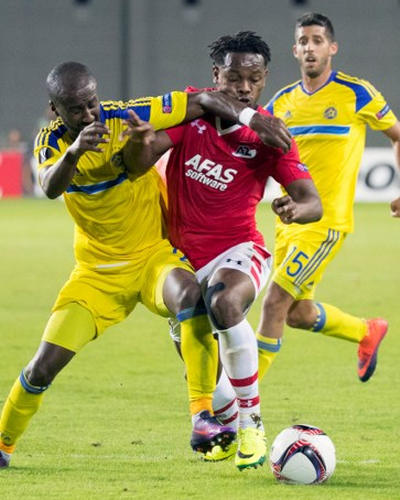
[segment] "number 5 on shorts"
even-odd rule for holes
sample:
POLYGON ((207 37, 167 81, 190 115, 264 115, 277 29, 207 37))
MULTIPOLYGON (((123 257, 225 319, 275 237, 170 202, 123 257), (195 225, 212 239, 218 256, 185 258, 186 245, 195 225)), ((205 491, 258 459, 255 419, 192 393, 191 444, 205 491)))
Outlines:
POLYGON ((289 276, 293 277, 297 275, 302 269, 309 257, 304 252, 300 251, 291 259, 291 260, 289 265, 286 267, 286 271, 289 276))

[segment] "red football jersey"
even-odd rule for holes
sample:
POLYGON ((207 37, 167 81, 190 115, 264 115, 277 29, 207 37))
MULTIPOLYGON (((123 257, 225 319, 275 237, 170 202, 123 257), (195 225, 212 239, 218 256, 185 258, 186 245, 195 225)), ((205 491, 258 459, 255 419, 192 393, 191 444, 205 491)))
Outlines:
MULTIPOLYGON (((174 145, 169 156, 166 172, 168 195, 168 229, 170 239, 173 245, 185 253, 196 270, 202 267, 221 253, 233 246, 246 241, 253 241, 264 246, 263 235, 257 230, 255 216, 257 205, 263 197, 267 180, 270 175, 281 185, 286 186, 297 179, 310 177, 304 165, 300 163, 297 147, 293 140, 291 150, 285 155, 281 150, 264 145, 255 133, 247 127, 237 124, 225 129, 221 129, 221 119, 209 115, 166 131, 174 145)), ((269 115, 269 112, 258 107, 258 112, 269 115)))

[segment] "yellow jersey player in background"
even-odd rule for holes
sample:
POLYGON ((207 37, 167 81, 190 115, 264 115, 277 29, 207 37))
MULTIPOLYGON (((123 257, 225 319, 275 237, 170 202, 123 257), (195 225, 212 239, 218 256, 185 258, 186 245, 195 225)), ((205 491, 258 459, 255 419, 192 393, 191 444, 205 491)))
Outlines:
POLYGON ((359 344, 358 355, 358 376, 363 383, 373 375, 376 365, 378 348, 387 331, 388 325, 386 320, 380 318, 365 320, 346 313, 331 305, 314 301, 315 289, 330 261, 335 257, 347 234, 353 231, 353 206, 357 176, 364 147, 367 125, 374 130, 381 130, 393 143, 397 162, 400 166, 400 124, 380 93, 369 82, 331 69, 332 57, 339 51, 331 22, 326 16, 309 12, 298 19, 295 29, 294 55, 300 64, 301 79, 277 92, 266 107, 274 115, 282 118, 297 142, 301 159, 307 165, 321 197, 324 215, 320 221, 302 226, 297 224, 285 225, 278 219, 276 229, 275 252, 275 269, 264 300, 258 336, 259 358, 259 376, 263 376, 279 350, 285 322, 290 326, 344 339, 359 344))
MULTIPOLYGON (((123 137, 124 119, 130 119, 134 112, 157 129, 174 126, 186 119, 191 120, 211 110, 236 121, 246 106, 217 92, 192 94, 173 92, 160 97, 139 99, 125 103, 117 101, 98 102, 96 80, 87 67, 74 61, 57 65, 48 75, 46 83, 52 109, 59 118, 40 131, 35 142, 35 154, 38 164, 40 182, 47 196, 53 198, 63 195, 67 208, 75 222, 75 268, 57 298, 37 352, 16 380, 5 402, 0 419, 0 467, 7 467, 17 441, 40 406, 44 393, 60 370, 90 341, 101 335, 106 328, 123 320, 135 307, 139 301, 152 311, 163 316, 177 316, 185 333, 186 345, 182 353, 190 352, 190 360, 185 359, 189 383, 190 410, 194 417, 192 441, 197 448, 205 452, 218 440, 225 446, 234 438, 234 430, 219 423, 212 415, 212 393, 215 387, 217 367, 217 345, 213 337, 199 289, 193 270, 182 254, 173 249, 164 235, 159 177, 154 168, 138 179, 130 173, 123 160, 123 148, 127 139, 123 137)), ((290 145, 290 135, 280 120, 268 121, 258 114, 247 123, 267 141, 286 150, 290 145)))

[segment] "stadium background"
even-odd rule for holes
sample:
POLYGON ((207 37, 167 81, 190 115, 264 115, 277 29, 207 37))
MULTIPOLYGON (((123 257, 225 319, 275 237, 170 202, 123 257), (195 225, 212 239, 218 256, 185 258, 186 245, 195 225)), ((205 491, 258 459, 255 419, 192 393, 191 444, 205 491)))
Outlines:
MULTIPOLYGON (((86 0, 18 0, 6 1, 1 1, 0 29, 0 65, 1 69, 0 90, 0 130, 2 135, 14 127, 21 129, 24 139, 29 141, 48 102, 43 82, 50 69, 61 61, 76 60, 87 64, 98 78, 100 97, 105 98, 121 98, 160 94, 173 88, 180 89, 187 84, 210 85, 211 76, 207 45, 221 35, 234 33, 239 30, 255 30, 271 45, 272 57, 266 91, 263 96, 265 100, 283 85, 299 78, 298 67, 291 54, 294 20, 305 11, 319 11, 332 19, 340 46, 334 65, 344 71, 368 79, 380 89, 395 110, 400 111, 399 75, 400 45, 398 41, 400 6, 399 0, 246 0, 86 0)), ((372 134, 367 141, 370 146, 387 146, 387 141, 378 134, 372 134)))

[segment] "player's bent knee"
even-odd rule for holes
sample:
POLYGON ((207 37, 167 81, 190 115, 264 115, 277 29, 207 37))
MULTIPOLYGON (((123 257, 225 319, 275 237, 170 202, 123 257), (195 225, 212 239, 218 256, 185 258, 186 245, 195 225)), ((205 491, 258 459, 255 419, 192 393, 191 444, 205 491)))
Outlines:
POLYGON ((194 274, 183 269, 177 268, 169 272, 163 286, 163 300, 166 307, 173 315, 185 309, 194 308, 201 304, 204 310, 200 286, 198 283, 194 274))
POLYGON ((244 318, 244 308, 238 303, 237 298, 226 289, 221 289, 220 291, 216 291, 208 300, 207 308, 212 319, 218 329, 227 329, 241 322, 244 318))
POLYGON ((221 283, 216 283, 218 284, 208 287, 205 293, 204 298, 206 309, 209 316, 212 322, 216 328, 220 330, 224 328, 222 324, 219 323, 219 319, 214 315, 213 305, 214 299, 215 294, 224 289, 226 287, 221 283))
POLYGON ((200 303, 202 303, 201 291, 200 287, 196 281, 192 282, 188 280, 182 286, 179 291, 177 295, 177 300, 178 310, 185 309, 191 307, 195 307, 200 303))

